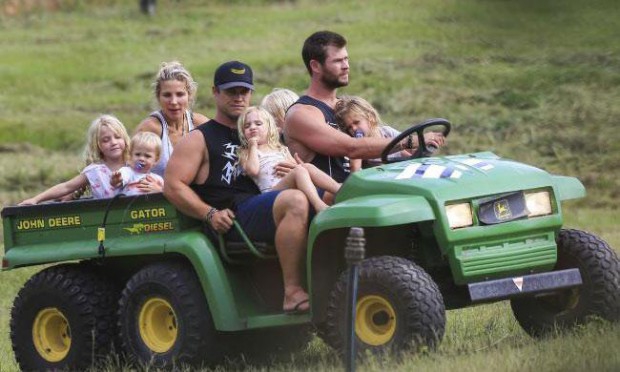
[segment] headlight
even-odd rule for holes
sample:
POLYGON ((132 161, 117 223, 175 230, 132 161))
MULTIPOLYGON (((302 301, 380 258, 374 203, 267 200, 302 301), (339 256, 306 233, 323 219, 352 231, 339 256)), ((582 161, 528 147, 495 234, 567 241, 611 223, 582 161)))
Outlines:
POLYGON ((528 217, 540 216, 544 215, 548 215, 552 213, 552 208, 551 204, 550 195, 548 191, 539 191, 537 192, 524 192, 525 200, 528 212, 528 217))
POLYGON ((471 207, 469 203, 461 203, 459 204, 446 205, 446 212, 450 228, 453 229, 465 227, 473 225, 473 220, 472 211, 471 207))

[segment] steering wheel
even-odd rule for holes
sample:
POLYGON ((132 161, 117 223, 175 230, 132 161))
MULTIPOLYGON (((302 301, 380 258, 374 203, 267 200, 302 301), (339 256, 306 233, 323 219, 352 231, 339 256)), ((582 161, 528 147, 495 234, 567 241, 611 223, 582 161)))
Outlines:
POLYGON ((433 118, 412 126, 405 130, 397 136, 386 146, 381 155, 381 161, 384 163, 392 163, 417 158, 431 156, 437 149, 436 147, 431 145, 427 146, 424 139, 424 129, 433 126, 443 126, 444 128, 442 132, 443 136, 447 137, 451 129, 451 125, 450 122, 442 118, 433 118), (418 140, 418 146, 415 152, 410 157, 406 157, 395 159, 388 159, 388 156, 392 151, 394 147, 407 137, 416 133, 418 140))

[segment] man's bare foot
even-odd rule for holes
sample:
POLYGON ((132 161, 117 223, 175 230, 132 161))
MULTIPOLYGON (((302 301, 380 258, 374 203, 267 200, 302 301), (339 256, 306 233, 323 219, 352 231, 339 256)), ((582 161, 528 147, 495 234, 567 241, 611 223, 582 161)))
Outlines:
POLYGON ((309 298, 308 294, 304 291, 300 289, 291 295, 285 297, 283 305, 283 311, 286 313, 304 313, 308 311, 310 307, 309 298))

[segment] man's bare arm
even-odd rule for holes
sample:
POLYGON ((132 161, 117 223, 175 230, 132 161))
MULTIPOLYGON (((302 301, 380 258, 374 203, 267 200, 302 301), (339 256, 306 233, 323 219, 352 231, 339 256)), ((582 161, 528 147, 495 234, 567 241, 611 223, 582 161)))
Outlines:
POLYGON ((164 194, 168 200, 186 215, 202 220, 204 219, 210 208, 189 186, 195 181, 200 173, 200 178, 205 180, 208 176, 208 155, 203 135, 200 131, 193 131, 180 142, 176 145, 167 165, 164 177, 164 194))
POLYGON ((286 118, 285 131, 291 152, 299 154, 304 161, 309 161, 315 153, 331 156, 347 156, 353 158, 374 158, 379 157, 381 153, 390 140, 381 138, 353 138, 339 130, 326 125, 322 113, 316 108, 311 106, 295 105, 287 113, 286 118))
MULTIPOLYGON (((373 159, 379 157, 387 145, 391 142, 392 138, 375 138, 371 137, 353 138, 337 129, 325 124, 323 114, 316 107, 301 105, 295 105, 288 111, 286 116, 285 133, 289 147, 293 153, 298 153, 304 161, 311 161, 315 153, 331 156, 347 156, 354 159, 373 159)), ((427 145, 431 144, 440 148, 444 143, 444 136, 440 133, 426 133, 425 137, 427 145)), ((393 151, 407 149, 408 139, 404 139, 399 146, 394 146, 393 151)), ((413 136, 412 140, 413 150, 417 149, 417 137, 413 136)))

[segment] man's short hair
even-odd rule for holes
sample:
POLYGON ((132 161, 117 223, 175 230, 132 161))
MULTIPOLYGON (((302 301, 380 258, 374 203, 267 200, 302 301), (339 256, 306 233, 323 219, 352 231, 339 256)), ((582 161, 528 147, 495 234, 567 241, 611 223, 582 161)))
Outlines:
POLYGON ((310 74, 312 74, 310 63, 311 60, 317 60, 322 66, 326 59, 326 50, 328 46, 333 46, 338 48, 342 48, 346 46, 346 39, 341 35, 337 33, 329 31, 318 31, 309 36, 305 41, 302 50, 302 57, 307 69, 310 74))

